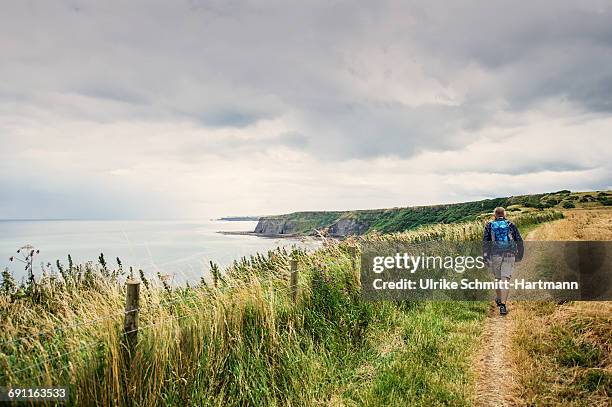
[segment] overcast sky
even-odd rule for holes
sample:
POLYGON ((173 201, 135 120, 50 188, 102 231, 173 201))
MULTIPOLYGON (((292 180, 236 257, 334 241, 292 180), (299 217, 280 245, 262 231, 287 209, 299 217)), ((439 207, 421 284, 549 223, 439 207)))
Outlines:
POLYGON ((602 1, 499 1, 209 1, 44 1, 0 1, 0 218, 205 218, 225 215, 282 213, 299 210, 352 209, 441 203, 564 189, 583 190, 612 188, 612 10, 610 2, 602 1))

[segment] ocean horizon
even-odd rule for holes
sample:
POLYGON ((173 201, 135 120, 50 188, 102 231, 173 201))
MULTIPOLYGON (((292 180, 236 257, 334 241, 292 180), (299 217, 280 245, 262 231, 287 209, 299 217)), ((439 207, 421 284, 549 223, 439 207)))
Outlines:
POLYGON ((56 261, 67 266, 69 254, 76 265, 91 261, 97 264, 99 256, 102 252, 109 267, 116 266, 118 257, 124 268, 142 269, 147 276, 170 275, 172 283, 179 284, 197 282, 202 277, 209 278, 209 262, 213 261, 223 267, 230 265, 234 260, 257 253, 265 253, 278 247, 290 248, 294 246, 309 249, 317 248, 320 243, 313 239, 269 238, 245 235, 228 235, 217 232, 253 231, 257 221, 187 220, 112 220, 58 219, 1 219, 0 224, 0 269, 8 268, 19 281, 25 277, 24 265, 17 261, 9 261, 10 256, 17 256, 17 250, 27 244, 41 251, 34 258, 34 273, 38 279, 45 269, 49 272, 57 272, 56 261))

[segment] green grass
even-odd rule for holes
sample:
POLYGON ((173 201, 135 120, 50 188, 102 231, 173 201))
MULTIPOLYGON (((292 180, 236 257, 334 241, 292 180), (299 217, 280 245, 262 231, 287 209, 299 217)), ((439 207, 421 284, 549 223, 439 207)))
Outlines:
POLYGON ((470 358, 479 342, 479 337, 482 331, 487 305, 479 302, 471 303, 428 302, 419 304, 409 311, 397 315, 396 335, 382 335, 379 339, 384 348, 385 341, 392 340, 396 341, 394 349, 385 354, 378 354, 376 359, 370 362, 375 371, 369 381, 360 384, 353 392, 349 392, 347 399, 365 405, 375 406, 434 405, 470 405, 472 398, 472 383, 470 358))
POLYGON ((453 204, 369 210, 341 211, 326 211, 298 212, 282 215, 263 217, 261 221, 272 220, 290 225, 291 234, 313 234, 316 230, 324 231, 340 220, 349 219, 364 226, 364 230, 371 232, 390 233, 412 230, 424 225, 443 224, 449 224, 472 221, 483 216, 489 217, 494 208, 500 206, 509 208, 509 215, 518 212, 535 211, 552 208, 560 209, 572 207, 589 207, 607 205, 610 199, 607 191, 582 192, 558 191, 558 192, 498 198, 453 204))
MULTIPOLYGON (((122 343, 122 317, 127 271, 109 266, 101 257, 99 264, 61 266, 61 278, 48 278, 32 286, 14 286, 5 273, 0 296, 0 385, 36 385, 71 384, 71 405, 124 404, 131 402, 140 406, 175 405, 251 405, 255 406, 348 405, 470 405, 472 394, 471 358, 477 345, 486 308, 482 303, 438 303, 368 302, 361 299, 358 273, 349 254, 349 246, 360 243, 360 239, 340 242, 327 241, 316 253, 273 251, 237 261, 218 278, 218 288, 204 282, 195 287, 167 287, 160 282, 144 280, 142 285, 139 345, 133 357, 127 358, 122 343), (297 304, 292 303, 288 285, 289 257, 298 258, 299 294, 297 304), (77 324, 84 324, 41 336, 31 335, 77 324)), ((390 235, 372 234, 361 238, 405 241, 479 239, 482 232, 482 221, 462 224, 438 225, 390 235)), ((515 216, 518 226, 555 219, 559 213, 540 212, 515 216)))

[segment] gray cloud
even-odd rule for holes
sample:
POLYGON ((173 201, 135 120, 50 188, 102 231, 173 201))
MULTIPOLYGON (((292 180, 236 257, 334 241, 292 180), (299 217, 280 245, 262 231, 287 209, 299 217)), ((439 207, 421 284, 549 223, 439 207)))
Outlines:
POLYGON ((169 212, 177 207, 171 196, 160 200, 160 196, 142 191, 137 191, 118 184, 114 185, 104 185, 93 182, 82 185, 66 185, 61 183, 25 178, 17 180, 10 180, 0 176, 0 188, 2 195, 0 202, 0 219, 48 219, 52 218, 69 219, 157 219, 167 217, 169 212), (145 201, 146 205, 137 204, 145 201))
MULTIPOLYGON (((68 180, 101 180, 111 186, 105 174, 120 174, 133 185, 163 197, 178 178, 209 185, 230 184, 227 196, 235 197, 274 178, 278 168, 265 163, 281 161, 291 176, 281 178, 287 187, 313 188, 315 184, 330 182, 326 173, 315 175, 317 165, 355 181, 343 171, 354 171, 355 160, 365 169, 361 172, 373 195, 380 193, 379 179, 367 178, 378 159, 402 162, 396 170, 414 173, 425 167, 431 177, 456 174, 462 167, 477 173, 500 173, 515 177, 544 170, 575 173, 574 185, 587 185, 585 170, 601 168, 612 158, 592 144, 575 145, 580 137, 609 139, 612 108, 612 7, 601 1, 568 2, 550 1, 529 2, 355 1, 292 3, 277 1, 194 1, 99 2, 72 1, 36 3, 14 2, 4 6, 0 21, 0 100, 0 141, 12 148, 0 150, 0 165, 9 175, 24 172, 44 185, 47 170, 62 168, 68 180), (527 135, 540 154, 520 154, 492 170, 491 163, 466 150, 471 145, 527 135), (431 168, 418 157, 431 153, 448 153, 440 168, 431 168), (565 144, 557 144, 555 132, 563 130, 565 144), (541 124, 556 123, 554 131, 541 124), (233 174, 224 180, 219 171, 233 174)), ((467 188, 456 186, 448 194, 466 194, 467 188)), ((437 192, 431 189, 428 196, 438 200, 437 192)), ((605 172, 598 183, 605 186, 605 172)), ((197 198, 209 205, 211 198, 197 198)))
MULTIPOLYGON (((505 2, 470 3, 398 2, 339 2, 334 5, 299 6, 273 2, 214 2, 156 3, 141 13, 140 7, 121 8, 120 18, 108 18, 117 8, 110 3, 66 3, 43 10, 24 4, 13 5, 12 24, 3 24, 5 35, 10 40, 3 88, 23 90, 26 84, 34 96, 41 91, 55 93, 76 92, 91 97, 140 106, 131 113, 137 118, 187 116, 206 126, 240 127, 296 109, 293 113, 343 138, 380 139, 370 128, 379 128, 412 141, 404 144, 416 147, 447 147, 444 142, 436 146, 437 132, 453 138, 452 131, 471 130, 469 123, 492 124, 482 114, 500 99, 516 109, 530 109, 546 98, 563 98, 585 110, 609 112, 610 74, 600 67, 612 65, 612 29, 610 8, 597 8, 597 2, 577 4, 541 2, 536 5, 509 5, 505 2), (379 75, 387 75, 389 82, 403 88, 408 101, 412 87, 431 80, 439 82, 440 90, 458 88, 460 100, 454 110, 428 101, 415 101, 416 107, 392 95, 373 101, 373 95, 358 89, 379 75), (483 83, 462 83, 462 73, 474 63, 492 77, 483 83), (411 63, 423 73, 415 78, 395 76, 411 63), (391 48, 400 58, 389 58, 391 48), (419 142, 420 135, 434 144, 419 142)), ((414 149, 390 145, 371 150, 373 154, 398 153, 410 155, 414 149)), ((75 116, 82 112, 73 106, 75 116)))

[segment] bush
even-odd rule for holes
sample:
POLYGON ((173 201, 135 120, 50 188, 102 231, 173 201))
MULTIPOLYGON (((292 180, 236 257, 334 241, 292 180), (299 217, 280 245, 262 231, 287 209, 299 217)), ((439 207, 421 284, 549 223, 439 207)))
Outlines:
POLYGON ((559 204, 560 200, 555 198, 549 198, 544 201, 544 204, 549 206, 551 207, 556 205, 559 204))
POLYGON ((612 204, 612 199, 604 195, 598 195, 597 200, 605 206, 611 206, 612 204))
POLYGON ((562 205, 562 207, 567 209, 571 208, 575 208, 575 204, 573 202, 569 201, 564 201, 562 205))

